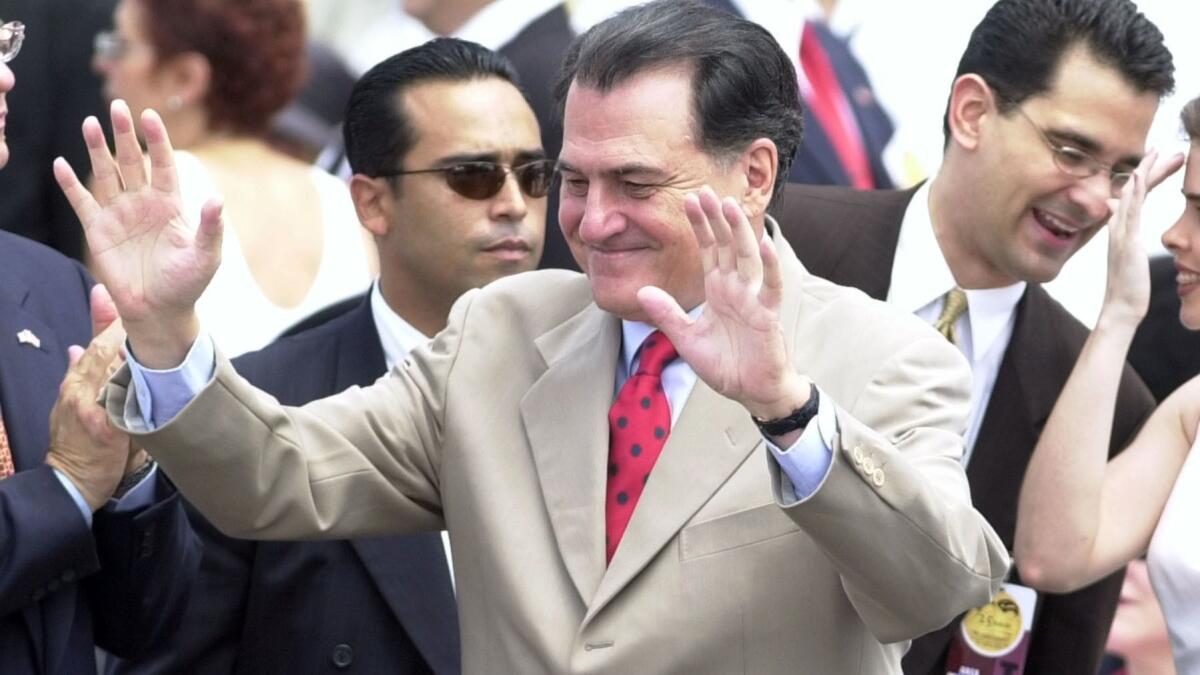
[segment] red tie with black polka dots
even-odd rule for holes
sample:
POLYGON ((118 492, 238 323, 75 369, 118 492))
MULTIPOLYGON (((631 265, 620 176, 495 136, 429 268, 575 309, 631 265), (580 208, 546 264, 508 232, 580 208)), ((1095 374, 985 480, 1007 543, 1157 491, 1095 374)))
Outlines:
POLYGON ((660 331, 655 331, 643 341, 638 369, 622 386, 610 411, 610 444, 606 501, 606 560, 610 562, 627 526, 650 473, 665 443, 670 427, 671 415, 661 378, 663 369, 679 355, 671 343, 660 331))

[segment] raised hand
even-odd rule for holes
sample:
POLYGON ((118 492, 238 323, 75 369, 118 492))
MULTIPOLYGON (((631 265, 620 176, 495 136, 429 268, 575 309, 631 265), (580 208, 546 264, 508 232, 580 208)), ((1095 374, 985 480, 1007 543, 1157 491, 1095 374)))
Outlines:
POLYGON ((219 202, 211 201, 204 206, 198 227, 188 222, 182 208, 172 148, 165 127, 155 111, 144 111, 141 122, 150 160, 148 169, 141 152, 130 111, 122 100, 112 103, 111 114, 116 152, 115 161, 97 119, 89 117, 83 124, 83 136, 88 148, 94 181, 94 192, 89 192, 63 158, 54 160, 55 177, 82 224, 97 276, 107 285, 139 361, 151 367, 172 367, 182 360, 199 330, 193 307, 215 272, 219 263, 222 228, 219 202))
POLYGON ((1151 151, 1142 160, 1122 190, 1120 198, 1109 200, 1109 208, 1113 215, 1109 223, 1108 273, 1104 302, 1099 322, 1120 325, 1132 331, 1147 312, 1150 295, 1149 263, 1140 236, 1140 215, 1148 190, 1179 168, 1177 157, 1160 160, 1157 152, 1151 151))
POLYGON ((797 373, 790 360, 788 346, 779 320, 783 285, 777 254, 769 238, 758 239, 740 206, 732 199, 721 200, 707 187, 685 198, 685 210, 698 243, 705 277, 705 306, 700 316, 692 321, 671 296, 657 287, 643 287, 637 297, 651 321, 671 340, 677 351, 703 381, 719 393, 744 405, 753 415, 767 419, 785 416, 808 401, 809 381, 797 373))

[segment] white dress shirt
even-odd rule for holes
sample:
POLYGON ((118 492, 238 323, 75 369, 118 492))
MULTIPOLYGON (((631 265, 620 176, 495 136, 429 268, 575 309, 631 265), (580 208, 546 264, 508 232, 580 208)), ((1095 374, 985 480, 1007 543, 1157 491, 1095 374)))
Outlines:
MULTIPOLYGON (((994 289, 965 289, 969 308, 958 320, 955 326, 957 346, 970 362, 973 378, 970 416, 965 438, 964 466, 970 459, 995 382, 1015 325, 1016 307, 1027 287, 1024 281, 994 289)), ((957 285, 934 234, 929 208, 930 181, 923 184, 914 195, 902 219, 887 301, 909 311, 931 324, 935 323, 943 307, 945 294, 957 285)))

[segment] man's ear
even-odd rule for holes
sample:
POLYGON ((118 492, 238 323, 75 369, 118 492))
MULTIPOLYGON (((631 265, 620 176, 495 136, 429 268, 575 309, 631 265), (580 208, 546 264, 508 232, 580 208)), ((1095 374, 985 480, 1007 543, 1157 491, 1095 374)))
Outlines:
POLYGON ((765 214, 773 195, 778 168, 778 150, 774 142, 767 138, 759 138, 752 142, 743 153, 739 161, 739 170, 745 175, 745 190, 741 201, 749 219, 753 221, 761 217, 765 214))
POLYGON ((203 55, 196 52, 185 52, 173 56, 160 66, 160 73, 165 77, 171 96, 177 96, 179 101, 186 106, 198 105, 203 101, 211 86, 212 71, 210 61, 203 55))
POLYGON ((957 78, 953 84, 948 111, 949 130, 954 143, 968 150, 974 150, 979 144, 984 123, 998 113, 997 99, 991 87, 978 74, 968 73, 957 78))
POLYGON ((385 236, 390 230, 394 194, 388 178, 375 178, 356 173, 351 178, 349 186, 351 196, 360 222, 364 228, 377 238, 385 236))

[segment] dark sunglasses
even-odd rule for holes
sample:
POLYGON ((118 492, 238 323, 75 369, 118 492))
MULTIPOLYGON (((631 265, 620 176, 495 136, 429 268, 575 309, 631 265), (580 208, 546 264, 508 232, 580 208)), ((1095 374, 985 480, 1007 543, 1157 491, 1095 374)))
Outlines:
POLYGON ((509 171, 513 173, 522 192, 530 198, 542 198, 548 194, 557 162, 550 159, 542 159, 511 167, 489 161, 464 162, 444 167, 409 171, 381 172, 377 177, 385 177, 432 173, 442 173, 448 187, 461 196, 475 200, 484 200, 495 196, 503 186, 509 171))

